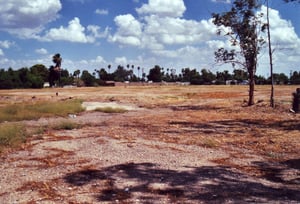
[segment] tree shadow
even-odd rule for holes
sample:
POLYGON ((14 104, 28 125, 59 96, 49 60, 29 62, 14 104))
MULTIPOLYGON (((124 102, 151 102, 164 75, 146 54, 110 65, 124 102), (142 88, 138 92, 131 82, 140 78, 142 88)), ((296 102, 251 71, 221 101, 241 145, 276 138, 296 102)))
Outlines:
MULTIPOLYGON (((222 120, 207 122, 180 121, 170 121, 169 124, 172 125, 179 125, 179 127, 185 127, 183 128, 177 128, 176 133, 195 133, 212 134, 215 136, 219 135, 217 134, 235 133, 238 135, 243 135, 241 134, 250 132, 246 129, 253 129, 262 130, 255 132, 257 137, 262 136, 259 134, 270 129, 289 131, 300 130, 300 121, 294 120, 288 120, 272 122, 263 120, 258 120, 243 119, 239 120, 222 120)), ((173 130, 165 130, 166 133, 170 132, 174 132, 173 130)))
POLYGON ((171 106, 170 108, 174 111, 183 111, 192 110, 196 111, 203 110, 218 110, 223 109, 215 106, 205 105, 183 105, 181 106, 171 106))
POLYGON ((298 170, 300 170, 300 159, 292 159, 290 160, 289 160, 282 162, 283 164, 289 166, 291 168, 298 170))
POLYGON ((64 178, 67 183, 74 186, 80 186, 87 185, 93 182, 106 182, 101 188, 95 199, 99 202, 109 201, 113 202, 116 200, 127 202, 132 198, 140 200, 143 203, 152 203, 160 198, 167 199, 172 202, 184 203, 185 202, 223 203, 230 202, 238 203, 253 202, 262 202, 266 203, 279 202, 300 202, 300 190, 291 189, 287 186, 283 189, 274 187, 270 184, 268 185, 228 167, 220 166, 185 167, 186 170, 178 170, 164 169, 157 165, 152 163, 128 163, 111 166, 97 170, 84 170, 67 174, 64 178))
POLYGON ((300 188, 300 159, 290 159, 292 160, 287 160, 279 163, 273 162, 254 162, 253 164, 257 166, 261 171, 264 175, 264 178, 270 181, 280 183, 291 185, 298 185, 300 188))

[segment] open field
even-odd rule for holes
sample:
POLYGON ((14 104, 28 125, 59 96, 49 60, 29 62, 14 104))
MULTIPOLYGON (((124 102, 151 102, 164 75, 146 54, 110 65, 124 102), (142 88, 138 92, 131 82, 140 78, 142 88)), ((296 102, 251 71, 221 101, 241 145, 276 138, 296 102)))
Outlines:
POLYGON ((12 105, 25 104, 35 105, 45 102, 67 102, 73 100, 82 101, 88 111, 78 112, 70 112, 65 115, 47 116, 38 119, 13 122, 3 122, 3 124, 21 124, 31 134, 24 145, 7 149, 1 154, 0 179, 0 203, 300 203, 300 114, 295 114, 289 111, 296 86, 275 86, 275 109, 269 108, 270 86, 256 86, 254 106, 246 107, 248 86, 155 86, 150 86, 129 86, 86 88, 65 88, 33 90, 0 90, 0 108, 12 105), (96 107, 105 105, 110 107, 96 107))

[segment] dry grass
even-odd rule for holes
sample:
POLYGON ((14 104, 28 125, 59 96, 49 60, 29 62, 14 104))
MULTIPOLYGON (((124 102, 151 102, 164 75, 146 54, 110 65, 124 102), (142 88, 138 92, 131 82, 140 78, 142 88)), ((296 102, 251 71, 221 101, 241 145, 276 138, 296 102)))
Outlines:
MULTIPOLYGON (((70 110, 81 111, 78 107, 81 100, 100 101, 108 101, 112 100, 116 102, 129 103, 138 106, 152 109, 151 113, 140 116, 133 117, 125 121, 123 127, 118 124, 107 133, 113 137, 133 139, 137 136, 170 143, 191 144, 213 148, 223 148, 229 151, 235 148, 247 149, 274 159, 279 159, 287 154, 298 155, 296 150, 300 148, 299 127, 299 115, 291 114, 289 110, 292 100, 292 94, 297 86, 275 86, 275 99, 276 105, 275 110, 269 107, 270 86, 256 86, 255 95, 255 101, 260 101, 251 107, 244 106, 247 99, 248 92, 248 86, 132 86, 122 87, 77 88, 73 89, 38 90, 37 99, 43 99, 58 92, 62 98, 77 98, 78 100, 65 101, 60 98, 52 98, 45 102, 31 102, 22 109, 34 109, 41 113, 40 117, 48 116, 54 113, 65 114, 70 113, 70 110), (58 105, 52 110, 49 106, 53 107, 54 102, 58 105), (168 112, 160 111, 161 107, 168 112)), ((21 98, 22 94, 24 101, 29 94, 24 90, 10 91, 6 97, 4 91, 0 91, 2 103, 7 104, 7 98, 21 98)), ((71 129, 81 127, 69 121, 64 123, 57 124, 51 129, 71 129)), ((16 105, 7 106, 1 110, 9 115, 18 115, 15 109, 16 105)), ((124 112, 123 109, 112 109, 98 110, 109 113, 124 112)), ((25 113, 19 115, 31 115, 25 113)))
POLYGON ((70 113, 76 113, 81 112, 84 110, 81 106, 81 101, 79 100, 69 100, 67 101, 54 101, 56 102, 49 101, 27 102, 9 105, 7 105, 0 107, 0 122, 9 121, 17 121, 37 119, 42 117, 59 116, 65 116, 69 114, 70 113))
POLYGON ((124 113, 129 111, 123 108, 119 108, 107 107, 103 107, 101 108, 96 108, 95 111, 107 113, 124 113))
POLYGON ((27 137, 29 136, 28 133, 27 133, 24 125, 20 123, 14 123, 12 124, 8 123, 0 124, 0 152, 1 152, 7 147, 16 147, 21 144, 25 142, 27 137))

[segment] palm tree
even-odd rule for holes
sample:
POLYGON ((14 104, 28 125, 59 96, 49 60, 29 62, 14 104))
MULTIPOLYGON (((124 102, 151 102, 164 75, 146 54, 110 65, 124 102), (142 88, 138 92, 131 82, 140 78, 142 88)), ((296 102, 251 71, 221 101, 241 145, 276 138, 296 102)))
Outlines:
POLYGON ((132 71, 131 75, 131 79, 133 79, 134 75, 134 65, 131 65, 132 71))
POLYGON ((138 73, 138 78, 141 78, 139 76, 140 66, 137 67, 138 73))
POLYGON ((79 86, 79 76, 81 72, 78 68, 76 71, 74 71, 73 75, 77 77, 77 86, 79 86))
POLYGON ((75 73, 72 75, 77 76, 77 77, 79 80, 79 76, 81 72, 79 69, 73 72, 75 73))
POLYGON ((111 65, 109 63, 108 67, 109 71, 110 74, 111 65))

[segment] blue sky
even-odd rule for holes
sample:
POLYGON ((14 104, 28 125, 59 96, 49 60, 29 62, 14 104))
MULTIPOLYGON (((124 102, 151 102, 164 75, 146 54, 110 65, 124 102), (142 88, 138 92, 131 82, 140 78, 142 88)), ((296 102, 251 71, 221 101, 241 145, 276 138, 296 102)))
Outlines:
MULTIPOLYGON (((159 65, 165 68, 175 68, 180 72, 181 68, 188 67, 200 70, 205 67, 213 72, 233 69, 227 65, 218 67, 214 62, 214 51, 221 47, 230 47, 227 38, 216 36, 216 28, 211 21, 211 14, 229 10, 231 6, 230 0, 0 0, 0 68, 6 68, 11 67, 15 69, 31 66, 38 63, 48 66, 52 65, 51 58, 53 54, 60 53, 63 58, 62 67, 72 73, 77 69, 93 72, 95 69, 106 68, 108 64, 112 64, 112 72, 119 64, 124 66, 128 64, 142 67, 146 73, 155 65, 159 65)), ((287 4, 280 0, 270 0, 270 19, 272 40, 274 51, 274 69, 276 73, 284 73, 289 74, 291 70, 300 72, 300 4, 287 4)), ((259 58, 258 75, 269 76, 268 54, 267 50, 263 49, 259 58)), ((260 11, 265 12, 267 8, 263 6, 260 11)))

